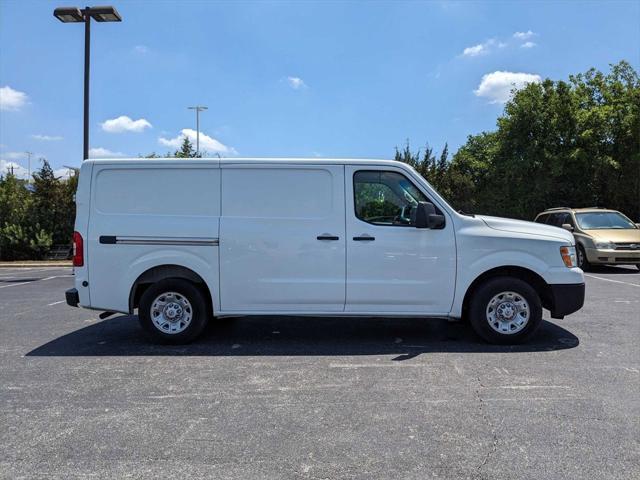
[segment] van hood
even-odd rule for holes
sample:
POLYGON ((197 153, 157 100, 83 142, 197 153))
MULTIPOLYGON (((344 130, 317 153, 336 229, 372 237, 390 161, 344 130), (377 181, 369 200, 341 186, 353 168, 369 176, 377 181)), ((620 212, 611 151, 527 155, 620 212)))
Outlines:
POLYGON ((594 229, 590 230, 584 230, 584 232, 593 238, 600 241, 614 242, 617 243, 636 242, 640 244, 640 229, 594 229))
POLYGON ((483 216, 477 216, 489 227, 496 230, 524 234, 528 234, 538 236, 563 240, 571 244, 575 243, 571 233, 561 228, 532 222, 499 217, 483 216))

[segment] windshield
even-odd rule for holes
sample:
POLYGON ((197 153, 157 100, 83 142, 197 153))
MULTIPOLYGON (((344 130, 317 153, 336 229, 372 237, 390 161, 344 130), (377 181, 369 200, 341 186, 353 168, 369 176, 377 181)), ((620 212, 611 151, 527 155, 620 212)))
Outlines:
POLYGON ((579 226, 582 230, 607 229, 634 229, 637 227, 627 217, 617 212, 591 212, 587 213, 576 213, 576 219, 579 226))

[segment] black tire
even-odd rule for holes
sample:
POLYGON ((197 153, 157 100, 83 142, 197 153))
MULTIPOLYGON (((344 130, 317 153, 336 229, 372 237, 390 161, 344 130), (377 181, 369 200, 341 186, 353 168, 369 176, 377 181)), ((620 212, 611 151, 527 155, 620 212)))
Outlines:
POLYGON ((532 286, 520 279, 513 277, 497 277, 488 280, 475 291, 469 305, 469 320, 475 332, 487 342, 495 344, 517 344, 522 343, 529 339, 538 328, 542 320, 542 307, 540 297, 532 286), (522 329, 514 333, 500 333, 491 327, 487 318, 487 310, 489 303, 494 297, 503 292, 513 292, 524 299, 529 306, 528 320, 522 329))
POLYGON ((140 299, 138 312, 141 326, 156 342, 168 344, 184 344, 192 341, 201 334, 210 315, 207 306, 207 302, 202 291, 191 282, 181 279, 170 278, 159 281, 147 288, 140 299), (152 318, 151 308, 154 301, 162 294, 168 292, 175 292, 184 297, 190 305, 191 320, 184 330, 174 333, 169 333, 156 326, 152 318))
POLYGON ((589 262, 588 261, 584 248, 581 244, 577 244, 576 246, 577 254, 577 259, 578 267, 582 269, 583 271, 587 271, 590 267, 591 266, 589 262))

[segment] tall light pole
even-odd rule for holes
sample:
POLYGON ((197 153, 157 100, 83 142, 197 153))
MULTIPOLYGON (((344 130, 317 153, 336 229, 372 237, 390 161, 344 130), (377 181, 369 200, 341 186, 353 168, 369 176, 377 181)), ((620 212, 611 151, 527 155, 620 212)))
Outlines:
POLYGON ((30 184, 31 176, 31 157, 33 154, 33 152, 26 151, 25 154, 27 155, 28 159, 28 177, 27 181, 29 185, 30 184))
POLYGON ((195 105, 197 106, 191 106, 187 109, 191 109, 196 111, 196 155, 200 154, 199 153, 199 114, 200 112, 209 109, 207 108, 209 107, 205 106, 195 105))
POLYGON ((83 144, 83 160, 88 159, 89 147, 89 96, 90 62, 90 32, 91 18, 98 22, 119 22, 122 20, 119 14, 115 8, 111 6, 101 6, 99 7, 85 7, 83 10, 76 7, 62 7, 54 9, 54 16, 64 23, 80 23, 84 22, 85 26, 84 63, 84 121, 83 144))

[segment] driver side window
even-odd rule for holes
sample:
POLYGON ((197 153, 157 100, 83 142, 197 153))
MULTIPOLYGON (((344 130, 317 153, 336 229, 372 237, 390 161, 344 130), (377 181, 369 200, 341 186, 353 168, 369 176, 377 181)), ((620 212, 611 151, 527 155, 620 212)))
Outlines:
POLYGON ((419 202, 428 201, 424 195, 402 174, 390 171, 359 171, 354 174, 353 180, 354 184, 354 201, 356 217, 368 223, 387 226, 412 226, 412 213, 419 202))

